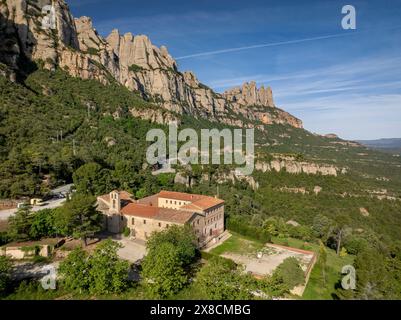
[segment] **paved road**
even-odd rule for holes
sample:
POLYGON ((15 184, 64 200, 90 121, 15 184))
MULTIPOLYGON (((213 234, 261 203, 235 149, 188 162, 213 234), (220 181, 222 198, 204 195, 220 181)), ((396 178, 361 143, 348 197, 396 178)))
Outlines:
MULTIPOLYGON (((36 212, 45 209, 53 209, 62 206, 62 205, 65 201, 65 199, 52 199, 47 201, 46 201, 44 206, 36 206, 32 207, 32 211, 36 212)), ((52 194, 64 194, 68 193, 73 185, 74 184, 69 184, 57 188, 52 190, 51 191, 52 194)), ((8 209, 6 210, 0 210, 0 220, 6 220, 11 216, 16 213, 18 209, 8 209)))
POLYGON ((52 195, 53 194, 57 194, 60 193, 65 194, 69 192, 70 192, 70 190, 73 185, 74 184, 70 184, 62 186, 61 186, 55 189, 51 190, 52 195))
MULTIPOLYGON (((38 211, 45 209, 51 209, 56 208, 62 206, 66 199, 57 199, 53 200, 50 200, 46 202, 46 205, 42 206, 33 206, 31 210, 35 212, 38 211)), ((9 209, 7 210, 0 210, 0 220, 7 220, 7 219, 18 211, 18 209, 9 209)))

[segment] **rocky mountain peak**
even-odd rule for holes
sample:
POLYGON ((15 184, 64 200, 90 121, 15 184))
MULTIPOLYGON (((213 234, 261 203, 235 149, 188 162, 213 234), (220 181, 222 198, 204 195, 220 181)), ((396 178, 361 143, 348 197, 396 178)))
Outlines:
POLYGON ((100 50, 106 48, 106 42, 98 35, 97 31, 93 27, 92 20, 88 17, 84 16, 74 20, 77 33, 78 36, 79 48, 82 51, 87 51, 90 49, 100 50))
POLYGON ((152 44, 149 38, 145 35, 134 35, 131 33, 127 33, 121 36, 118 30, 114 29, 111 33, 106 39, 106 40, 120 59, 120 65, 127 67, 136 66, 145 69, 166 69, 171 68, 176 70, 177 66, 175 61, 169 54, 166 47, 158 48, 152 44))
POLYGON ((258 88, 255 82, 246 83, 241 87, 235 88, 222 94, 217 93, 201 83, 193 72, 179 72, 177 64, 165 46, 156 47, 146 35, 135 35, 129 32, 123 35, 115 28, 106 39, 99 35, 89 17, 73 18, 64 0, 39 0, 35 2, 22 0, 0 1, 0 63, 7 66, 7 71, 2 67, 2 73, 11 79, 19 72, 20 60, 25 57, 33 61, 41 61, 46 69, 61 68, 73 76, 85 79, 94 79, 104 84, 116 81, 131 90, 141 92, 145 99, 150 99, 162 108, 181 114, 189 114, 195 117, 202 117, 240 127, 250 127, 261 124, 282 123, 300 127, 302 122, 281 110, 277 109, 275 114, 269 114, 269 110, 255 110, 243 106, 255 106, 274 107, 272 89, 263 87, 258 88), (43 16, 41 8, 51 3, 54 7, 56 15, 56 30, 41 29, 43 16), (239 119, 231 116, 231 111, 241 115, 239 119))
POLYGON ((200 83, 195 74, 191 71, 187 71, 183 73, 185 82, 192 87, 198 87, 200 83))
POLYGON ((240 87, 233 88, 227 91, 223 94, 227 100, 234 104, 237 104, 243 106, 250 106, 257 105, 267 107, 275 107, 272 90, 270 87, 264 88, 266 87, 262 86, 258 89, 255 80, 250 82, 245 83, 240 87))

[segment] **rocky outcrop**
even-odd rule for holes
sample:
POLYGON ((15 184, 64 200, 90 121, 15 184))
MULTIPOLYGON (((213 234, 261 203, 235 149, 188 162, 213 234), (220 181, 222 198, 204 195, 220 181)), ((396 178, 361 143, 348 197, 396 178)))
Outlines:
POLYGON ((119 81, 129 89, 141 91, 145 97, 152 98, 154 102, 169 110, 182 114, 187 113, 196 116, 214 116, 218 112, 224 112, 225 105, 226 101, 198 81, 194 74, 190 72, 182 73, 178 71, 177 63, 168 52, 167 48, 163 46, 159 48, 153 45, 147 36, 141 35, 134 36, 130 33, 121 36, 117 30, 113 30, 106 40, 119 58, 120 76, 119 81))
MULTIPOLYGON (((258 182, 251 176, 237 175, 236 171, 234 169, 233 171, 227 172, 219 172, 214 174, 213 176, 213 180, 214 180, 219 184, 227 183, 228 182, 233 184, 234 186, 238 181, 243 182, 249 185, 253 190, 257 191, 260 187, 259 182, 258 182)), ((209 181, 210 179, 209 175, 207 174, 206 174, 202 176, 201 180, 205 182, 209 181)))
POLYGON ((114 66, 110 66, 109 62, 113 60, 106 52, 104 42, 102 45, 99 36, 93 36, 103 48, 98 48, 96 53, 86 51, 92 43, 84 44, 90 37, 84 37, 91 27, 91 22, 89 18, 74 20, 65 2, 61 0, 48 1, 44 0, 33 1, 17 0, 0 1, 0 31, 3 46, 0 47, 0 61, 6 64, 16 72, 21 73, 25 71, 21 66, 25 60, 41 61, 46 69, 53 70, 57 67, 63 68, 72 75, 86 79, 95 79, 103 83, 108 83, 110 79, 108 69, 113 72, 117 72, 114 66), (42 8, 51 3, 55 8, 55 29, 43 28, 42 23, 43 16, 42 8))
POLYGON ((193 187, 196 183, 203 182, 208 182, 212 180, 219 184, 230 183, 234 185, 239 182, 243 182, 249 185, 249 187, 256 191, 260 186, 258 182, 251 176, 245 176, 241 175, 241 176, 237 175, 235 171, 231 171, 229 172, 220 172, 214 173, 211 177, 209 174, 205 173, 195 181, 195 180, 186 174, 179 172, 175 175, 174 182, 176 184, 180 184, 185 185, 188 187, 193 187))
POLYGON ((275 159, 269 162, 257 161, 255 165, 255 169, 259 171, 266 172, 274 171, 279 172, 284 170, 289 173, 294 174, 299 174, 303 173, 307 174, 314 175, 320 174, 326 176, 336 176, 340 174, 347 172, 332 165, 320 164, 309 162, 303 162, 289 160, 279 159, 275 159))
POLYGON ((273 98, 273 93, 270 87, 265 88, 264 86, 257 88, 256 82, 242 84, 242 87, 237 87, 224 92, 223 95, 230 104, 234 112, 240 114, 245 118, 253 122, 257 121, 263 123, 264 125, 277 124, 286 124, 298 128, 304 127, 302 121, 288 113, 276 107, 273 98))
POLYGON ((164 125, 168 125, 170 123, 175 122, 179 125, 180 124, 180 120, 171 113, 167 111, 164 111, 160 109, 153 109, 147 108, 145 109, 131 109, 130 112, 132 116, 146 120, 149 120, 150 122, 164 125))
POLYGON ((256 82, 252 81, 252 82, 243 84, 242 87, 237 87, 224 92, 223 96, 236 107, 239 106, 251 106, 253 105, 269 107, 275 107, 273 99, 273 93, 271 87, 264 88, 264 86, 257 88, 256 82))
POLYGON ((78 48, 78 44, 74 21, 64 1, 54 1, 56 30, 47 30, 42 28, 41 19, 41 11, 42 7, 49 4, 49 1, 37 1, 36 5, 31 2, 23 0, 9 0, 0 2, 0 31, 1 36, 0 61, 5 63, 16 71, 19 67, 19 61, 23 56, 33 60, 42 60, 47 68, 51 69, 55 67, 58 61, 59 45, 76 49, 78 48))

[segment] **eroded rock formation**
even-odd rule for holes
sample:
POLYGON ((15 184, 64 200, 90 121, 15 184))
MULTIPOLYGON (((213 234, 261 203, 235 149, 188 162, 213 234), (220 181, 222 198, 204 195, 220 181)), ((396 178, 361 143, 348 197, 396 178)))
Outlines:
MULTIPOLYGON (((36 1, 16 0, 2 0, 0 4, 0 73, 15 81, 16 74, 22 70, 21 61, 26 58, 37 62, 41 61, 46 69, 53 70, 58 66, 73 76, 85 79, 94 79, 104 84, 116 81, 133 91, 139 91, 146 99, 167 110, 179 114, 189 114, 194 117, 204 117, 210 120, 242 127, 257 127, 263 130, 264 125, 273 123, 286 124, 296 127, 302 127, 302 122, 291 115, 275 107, 271 88, 257 87, 255 82, 247 83, 240 88, 235 88, 220 95, 201 83, 192 72, 180 72, 176 62, 163 45, 159 48, 153 45, 147 36, 128 33, 121 35, 116 29, 106 38, 101 37, 94 28, 90 17, 73 18, 64 0, 40 0, 36 1), (55 10, 55 29, 41 27, 46 13, 41 12, 45 5, 53 5, 55 10)), ((145 116, 142 111, 141 116, 161 122, 160 118, 151 112, 145 116)))

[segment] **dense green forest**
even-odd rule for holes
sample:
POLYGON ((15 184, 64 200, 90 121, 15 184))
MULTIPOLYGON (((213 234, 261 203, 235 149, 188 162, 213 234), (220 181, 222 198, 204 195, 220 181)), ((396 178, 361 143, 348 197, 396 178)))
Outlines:
MULTIPOLYGON (((329 248, 338 249, 340 236, 342 248, 356 257, 357 274, 363 275, 356 291, 352 293, 337 291, 336 298, 400 298, 401 246, 399 236, 401 232, 401 200, 379 200, 369 191, 383 189, 396 198, 401 195, 401 160, 392 155, 370 150, 362 146, 344 145, 342 140, 324 138, 303 130, 281 125, 269 125, 264 132, 256 132, 258 146, 257 151, 262 158, 269 158, 272 153, 294 154, 301 159, 347 167, 347 173, 337 176, 291 174, 284 172, 254 172, 254 179, 260 184, 257 192, 243 181, 217 183, 214 178, 223 168, 198 166, 186 171, 194 179, 192 187, 174 184, 174 174, 153 176, 144 159, 148 144, 144 139, 149 128, 167 128, 130 116, 130 108, 158 108, 117 84, 105 86, 93 80, 76 79, 59 70, 52 73, 39 69, 27 77, 24 83, 12 83, 0 76, 0 198, 14 198, 46 194, 50 188, 73 181, 78 192, 95 196, 117 188, 132 192, 138 198, 167 189, 212 195, 217 194, 226 201, 227 224, 230 229, 244 235, 266 239, 271 236, 296 238, 316 243, 323 241, 329 248), (287 188, 305 188, 305 193, 294 193, 281 190, 287 188), (385 275, 368 271, 380 262, 380 269, 385 275), (203 173, 209 173, 209 182, 200 179, 203 173), (296 227, 286 224, 289 219, 300 224, 296 227), (322 188, 319 194, 313 193, 316 186, 322 188)), ((221 125, 186 115, 182 117, 182 127, 204 128, 221 127, 221 125)))

